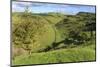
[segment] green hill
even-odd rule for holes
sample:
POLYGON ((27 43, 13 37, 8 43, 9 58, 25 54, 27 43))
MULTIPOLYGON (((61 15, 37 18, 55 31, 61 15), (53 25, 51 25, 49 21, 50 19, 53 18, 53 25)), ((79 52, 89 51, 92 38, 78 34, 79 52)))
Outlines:
POLYGON ((13 13, 12 14, 12 46, 13 52, 12 50, 13 57, 12 55, 13 61, 13 65, 31 64, 35 64, 52 63, 69 62, 86 61, 90 61, 95 60, 95 44, 96 20, 95 14, 93 13, 79 12, 78 14, 74 15, 66 15, 59 13, 31 13, 19 12, 15 12, 13 13), (35 60, 35 61, 33 60, 34 58, 35 60), (47 59, 47 63, 46 61, 47 59), (57 58, 58 57, 60 58, 57 58))

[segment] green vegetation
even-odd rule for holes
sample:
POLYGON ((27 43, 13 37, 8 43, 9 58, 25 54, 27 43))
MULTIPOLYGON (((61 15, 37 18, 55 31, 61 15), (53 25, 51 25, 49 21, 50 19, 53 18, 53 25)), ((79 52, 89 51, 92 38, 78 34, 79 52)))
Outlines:
POLYGON ((27 55, 22 55, 15 58, 17 59, 13 61, 13 64, 17 65, 21 65, 34 64, 38 64, 53 63, 58 63, 67 62, 71 62, 86 61, 94 61, 95 59, 95 50, 92 48, 95 46, 91 45, 87 46, 89 47, 85 46, 82 46, 74 48, 63 49, 50 51, 48 52, 37 53, 33 53, 31 56, 27 55))
POLYGON ((96 21, 95 14, 93 13, 79 12, 78 14, 74 15, 66 15, 59 13, 48 13, 44 14, 40 13, 40 14, 31 13, 26 10, 25 12, 13 12, 12 15, 12 45, 13 51, 12 49, 13 57, 12 55, 13 61, 12 59, 13 65, 19 65, 34 64, 38 64, 53 63, 70 62, 87 61, 92 61, 96 60, 95 57, 95 38, 96 24, 95 19, 96 21))

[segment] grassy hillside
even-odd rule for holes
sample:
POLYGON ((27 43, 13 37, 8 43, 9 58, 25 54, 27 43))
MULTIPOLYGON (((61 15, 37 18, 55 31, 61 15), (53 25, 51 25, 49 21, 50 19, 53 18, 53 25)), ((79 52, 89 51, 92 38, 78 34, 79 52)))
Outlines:
POLYGON ((95 19, 96 21, 95 14, 93 13, 87 13, 81 12, 75 15, 66 15, 59 13, 50 13, 38 14, 32 13, 18 12, 14 12, 16 13, 12 13, 12 49, 12 61, 13 65, 18 65, 35 64, 40 64, 53 63, 70 62, 88 61, 92 61, 96 60, 95 57, 95 40, 96 24, 95 19))
POLYGON ((16 57, 16 58, 13 62, 14 65, 20 65, 35 64, 40 64, 53 63, 57 63, 68 62, 72 62, 87 61, 95 61, 95 51, 94 47, 95 49, 94 43, 93 45, 83 46, 81 46, 73 48, 64 49, 54 50, 47 52, 38 53, 34 53, 30 56, 31 55, 23 55, 16 57))

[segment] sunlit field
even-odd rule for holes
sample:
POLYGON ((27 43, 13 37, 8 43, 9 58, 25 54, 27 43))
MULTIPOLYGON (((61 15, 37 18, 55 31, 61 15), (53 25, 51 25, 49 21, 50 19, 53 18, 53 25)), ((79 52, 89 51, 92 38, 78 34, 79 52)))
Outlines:
POLYGON ((95 53, 96 55, 95 49, 96 51, 96 19, 95 6, 76 5, 54 4, 48 3, 24 2, 19 2, 13 1, 12 4, 12 66, 17 65, 42 64, 62 63, 76 62, 80 62, 95 61, 96 56, 95 53))

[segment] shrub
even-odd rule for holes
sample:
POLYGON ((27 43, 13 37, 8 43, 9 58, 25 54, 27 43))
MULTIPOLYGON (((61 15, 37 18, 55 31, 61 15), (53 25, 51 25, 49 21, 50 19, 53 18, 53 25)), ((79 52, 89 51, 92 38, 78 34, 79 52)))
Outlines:
POLYGON ((13 25, 12 23, 13 28, 12 32, 13 36, 12 39, 13 37, 13 43, 14 43, 13 45, 21 46, 19 47, 22 48, 30 52, 36 52, 44 50, 46 48, 52 44, 54 40, 54 35, 55 37, 54 31, 51 25, 44 19, 40 16, 36 15, 35 16, 31 15, 25 16, 23 15, 24 13, 20 15, 14 15, 12 19, 13 19, 13 25))

